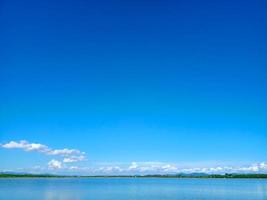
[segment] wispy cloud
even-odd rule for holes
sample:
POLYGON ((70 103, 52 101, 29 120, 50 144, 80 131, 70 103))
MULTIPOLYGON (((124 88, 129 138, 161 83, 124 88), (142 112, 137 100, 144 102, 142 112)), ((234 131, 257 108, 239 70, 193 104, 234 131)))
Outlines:
POLYGON ((85 153, 80 151, 81 150, 74 149, 70 149, 66 148, 62 149, 53 149, 43 144, 37 143, 29 143, 29 142, 25 140, 22 140, 18 142, 14 141, 11 141, 7 143, 1 145, 2 148, 11 149, 19 149, 23 150, 27 152, 38 152, 47 155, 56 156, 60 156, 64 157, 63 162, 75 162, 82 161, 86 159, 85 153))

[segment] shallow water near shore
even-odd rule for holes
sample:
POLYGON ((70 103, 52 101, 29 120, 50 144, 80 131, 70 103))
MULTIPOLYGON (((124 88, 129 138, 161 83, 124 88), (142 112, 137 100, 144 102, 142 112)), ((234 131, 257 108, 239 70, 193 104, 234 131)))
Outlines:
POLYGON ((8 178, 6 179, 0 179, 0 199, 3 200, 151 200, 223 200, 267 200, 267 179, 182 179, 144 178, 8 178))

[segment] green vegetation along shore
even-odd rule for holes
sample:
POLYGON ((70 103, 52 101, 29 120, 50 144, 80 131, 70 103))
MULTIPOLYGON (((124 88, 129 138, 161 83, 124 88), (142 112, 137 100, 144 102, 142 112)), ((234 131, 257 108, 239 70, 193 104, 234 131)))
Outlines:
POLYGON ((187 174, 167 175, 142 175, 144 176, 138 175, 132 175, 126 176, 128 175, 122 176, 70 176, 60 175, 40 174, 20 174, 2 173, 1 175, 0 173, 0 178, 267 178, 267 174, 222 174, 224 175, 218 174, 187 174))

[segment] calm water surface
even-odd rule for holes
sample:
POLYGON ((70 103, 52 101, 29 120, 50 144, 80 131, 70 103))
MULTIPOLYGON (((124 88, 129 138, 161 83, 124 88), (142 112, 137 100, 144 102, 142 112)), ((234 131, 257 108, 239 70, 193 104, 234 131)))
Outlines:
POLYGON ((267 200, 267 180, 259 179, 179 179, 135 178, 115 178, 71 179, 60 179, 48 178, 46 179, 0 179, 0 200, 267 200))

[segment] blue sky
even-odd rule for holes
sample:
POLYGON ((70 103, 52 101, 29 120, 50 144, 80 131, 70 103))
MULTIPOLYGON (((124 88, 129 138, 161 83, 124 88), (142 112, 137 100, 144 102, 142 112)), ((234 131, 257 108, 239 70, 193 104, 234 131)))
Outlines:
POLYGON ((11 1, 0 1, 1 44, 0 49, 0 100, 0 155, 1 161, 0 170, 54 170, 56 174, 66 172, 72 166, 76 171, 70 173, 92 173, 92 167, 98 173, 121 173, 130 173, 129 169, 136 173, 147 167, 147 173, 154 170, 203 168, 233 166, 237 168, 256 166, 261 169, 266 169, 267 153, 267 56, 267 18, 265 1, 155 1, 38 1, 11 1), (79 155, 52 152, 64 149, 78 149, 79 155), (69 163, 62 160, 83 155, 84 159, 69 163))

